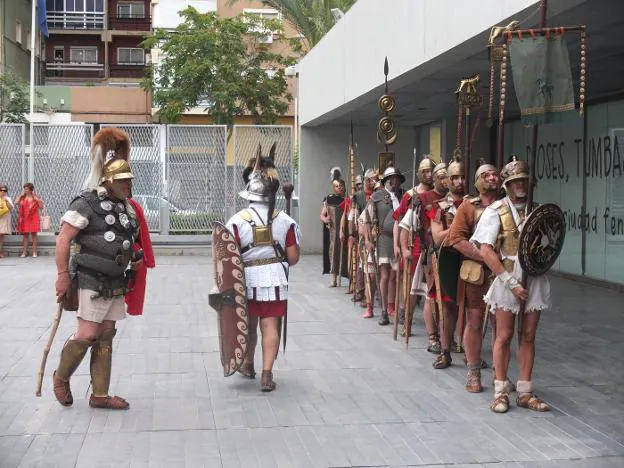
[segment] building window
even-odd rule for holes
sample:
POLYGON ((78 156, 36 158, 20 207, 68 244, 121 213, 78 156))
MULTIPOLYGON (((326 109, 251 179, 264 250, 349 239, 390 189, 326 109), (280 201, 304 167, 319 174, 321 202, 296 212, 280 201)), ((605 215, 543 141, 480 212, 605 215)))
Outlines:
POLYGON ((117 48, 117 60, 118 64, 135 65, 144 65, 144 50, 140 48, 117 48))
MULTIPOLYGON (((281 21, 281 14, 277 10, 265 8, 266 9, 255 9, 245 8, 243 10, 243 14, 255 15, 259 16, 264 19, 269 20, 276 20, 281 21)), ((272 43, 274 34, 278 34, 281 32, 279 30, 271 31, 265 31, 261 26, 256 26, 252 30, 263 33, 266 32, 267 36, 260 42, 268 43, 272 43)))
POLYGON ((70 62, 76 64, 84 63, 85 64, 98 64, 97 51, 97 47, 70 47, 70 62))
POLYGON ((117 14, 118 18, 145 18, 145 7, 144 3, 134 2, 125 2, 117 4, 117 14))
POLYGON ((23 42, 23 36, 22 38, 23 32, 23 27, 21 22, 17 21, 16 22, 16 32, 15 39, 18 44, 22 44, 23 42))
POLYGON ((46 0, 47 12, 95 12, 104 13, 104 0, 46 0))
POLYGON ((31 29, 27 30, 26 43, 26 49, 30 51, 31 49, 31 29))

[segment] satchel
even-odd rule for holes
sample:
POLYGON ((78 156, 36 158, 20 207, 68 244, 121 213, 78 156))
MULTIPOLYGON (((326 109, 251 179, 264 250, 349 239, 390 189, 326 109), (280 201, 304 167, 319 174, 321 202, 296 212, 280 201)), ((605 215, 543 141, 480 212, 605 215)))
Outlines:
POLYGON ((0 199, 0 218, 9 213, 9 206, 7 201, 1 198, 0 199))
POLYGON ((480 286, 484 284, 485 276, 484 265, 471 259, 467 259, 462 262, 459 275, 461 279, 467 283, 475 285, 480 286))
POLYGON ((43 214, 41 217, 41 230, 44 231, 50 231, 51 229, 51 216, 47 215, 47 213, 45 208, 44 206, 43 214))

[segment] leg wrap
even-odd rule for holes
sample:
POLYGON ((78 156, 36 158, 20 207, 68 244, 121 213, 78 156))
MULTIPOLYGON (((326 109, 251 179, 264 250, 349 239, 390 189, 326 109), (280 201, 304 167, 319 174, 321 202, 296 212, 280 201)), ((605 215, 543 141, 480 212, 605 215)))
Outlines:
POLYGON ((93 390, 93 395, 97 397, 103 397, 108 395, 111 375, 112 351, 112 341, 116 333, 116 329, 107 329, 102 334, 99 339, 93 346, 91 352, 90 371, 93 390))
POLYGON ((63 381, 68 382, 70 378, 76 370, 83 359, 88 349, 93 343, 92 341, 74 340, 69 339, 65 344, 62 350, 59 365, 56 371, 56 376, 63 381))

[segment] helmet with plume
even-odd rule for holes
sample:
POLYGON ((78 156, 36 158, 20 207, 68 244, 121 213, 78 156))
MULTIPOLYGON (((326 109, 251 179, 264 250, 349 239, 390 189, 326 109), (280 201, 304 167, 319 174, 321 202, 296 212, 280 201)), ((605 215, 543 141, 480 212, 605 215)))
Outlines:
MULTIPOLYGON (((275 154, 277 142, 274 142, 270 149, 268 157, 262 157, 260 163, 260 169, 275 169, 275 154)), ((249 160, 247 165, 243 171, 243 180, 247 185, 251 173, 254 169, 256 161, 256 157, 249 158, 249 160)))
POLYGON ((91 154, 91 164, 90 171, 85 182, 85 188, 88 190, 96 190, 99 186, 105 182, 111 182, 115 180, 129 179, 133 178, 130 168, 129 162, 130 156, 130 142, 128 134, 119 128, 111 127, 107 127, 98 131, 93 139, 91 154))
POLYGON ((339 179, 342 179, 342 170, 339 166, 335 166, 330 169, 330 182, 332 182, 339 179))
POLYGON ((262 157, 262 151, 261 144, 258 145, 256 157, 251 159, 254 159, 254 164, 247 176, 247 184, 245 190, 239 192, 239 196, 250 201, 261 202, 268 203, 275 194, 280 186, 279 175, 273 163, 276 144, 274 143, 271 149, 268 157, 262 157))

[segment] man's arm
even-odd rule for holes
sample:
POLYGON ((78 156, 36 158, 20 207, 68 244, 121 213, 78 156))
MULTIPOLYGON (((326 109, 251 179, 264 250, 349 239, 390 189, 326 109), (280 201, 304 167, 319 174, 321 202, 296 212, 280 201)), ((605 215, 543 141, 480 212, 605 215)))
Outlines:
POLYGON ((490 269, 512 292, 517 298, 526 301, 528 298, 528 291, 522 287, 519 281, 508 272, 504 268, 498 256, 490 244, 481 244, 480 248, 480 252, 485 263, 490 269))
POLYGON ((442 224, 435 220, 431 221, 431 228, 433 240, 436 246, 440 246, 443 242, 447 235, 449 230, 443 228, 442 224))
POLYGON ((76 238, 80 231, 81 230, 66 222, 62 222, 60 230, 56 242, 55 257, 57 269, 56 291, 57 301, 61 302, 63 297, 68 289, 70 284, 69 271, 69 260, 72 240, 76 238))
POLYGON ((468 240, 464 239, 457 242, 457 243, 452 246, 454 248, 459 252, 465 257, 479 262, 483 262, 484 261, 479 249, 475 245, 471 243, 468 240))
POLYGON ((324 204, 320 214, 320 219, 323 223, 327 224, 329 221, 328 211, 326 205, 324 204))

